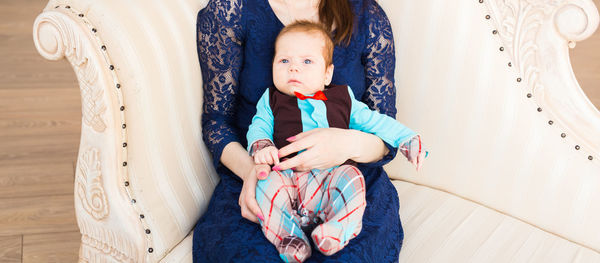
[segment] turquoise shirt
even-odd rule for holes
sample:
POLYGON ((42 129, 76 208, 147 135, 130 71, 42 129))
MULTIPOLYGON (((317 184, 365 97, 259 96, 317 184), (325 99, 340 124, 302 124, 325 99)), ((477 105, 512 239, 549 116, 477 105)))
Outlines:
MULTIPOLYGON (((351 104, 349 128, 373 134, 380 138, 385 142, 396 148, 408 141, 417 134, 396 120, 388 116, 369 109, 367 105, 360 101, 356 100, 350 86, 347 89, 350 96, 351 104)), ((247 150, 251 150, 252 143, 262 139, 267 139, 273 141, 274 121, 273 113, 269 101, 269 90, 267 89, 260 98, 257 104, 257 112, 253 118, 247 134, 248 145, 247 150)), ((301 100, 297 99, 298 106, 301 112, 302 126, 304 132, 317 128, 329 128, 329 123, 327 119, 327 109, 324 102, 320 100, 310 99, 301 100)))

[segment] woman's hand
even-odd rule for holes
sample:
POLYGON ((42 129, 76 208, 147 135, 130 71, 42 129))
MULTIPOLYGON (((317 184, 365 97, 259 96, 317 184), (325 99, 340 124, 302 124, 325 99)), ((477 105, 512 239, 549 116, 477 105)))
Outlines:
POLYGON ((269 165, 263 164, 254 165, 254 166, 246 175, 243 179, 243 186, 239 198, 238 202, 241 208, 241 213, 243 217, 253 222, 258 223, 257 217, 264 221, 264 218, 256 200, 256 188, 258 180, 261 179, 261 180, 266 178, 271 170, 269 165))
POLYGON ((354 130, 350 130, 335 128, 317 128, 286 139, 292 143, 279 150, 279 158, 284 157, 295 152, 306 150, 292 158, 288 159, 273 167, 273 170, 284 170, 294 168, 298 171, 307 171, 313 169, 323 169, 339 165, 355 156, 355 142, 353 142, 353 134, 354 130))

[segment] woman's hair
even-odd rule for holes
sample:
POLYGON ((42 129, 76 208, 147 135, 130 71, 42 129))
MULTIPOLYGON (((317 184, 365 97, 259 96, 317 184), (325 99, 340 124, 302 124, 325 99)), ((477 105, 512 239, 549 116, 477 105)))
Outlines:
POLYGON ((353 32, 354 20, 354 15, 350 5, 349 0, 320 0, 319 7, 319 15, 320 21, 326 28, 328 32, 331 32, 334 23, 336 27, 336 34, 334 38, 334 43, 339 44, 343 42, 347 46, 349 43, 353 32))
POLYGON ((276 44, 280 37, 288 33, 297 32, 301 32, 309 34, 315 34, 319 36, 323 39, 324 43, 323 51, 323 56, 325 61, 325 65, 328 66, 333 63, 332 59, 333 59, 334 44, 331 38, 328 30, 322 24, 313 22, 306 20, 298 20, 284 27, 279 33, 275 40, 275 47, 276 49, 276 44))

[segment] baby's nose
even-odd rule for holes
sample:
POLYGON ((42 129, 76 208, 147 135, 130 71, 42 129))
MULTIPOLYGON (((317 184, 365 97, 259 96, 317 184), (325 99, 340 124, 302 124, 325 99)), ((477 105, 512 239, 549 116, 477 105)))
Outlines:
POLYGON ((299 66, 295 63, 290 63, 289 70, 291 72, 295 72, 299 70, 299 66))

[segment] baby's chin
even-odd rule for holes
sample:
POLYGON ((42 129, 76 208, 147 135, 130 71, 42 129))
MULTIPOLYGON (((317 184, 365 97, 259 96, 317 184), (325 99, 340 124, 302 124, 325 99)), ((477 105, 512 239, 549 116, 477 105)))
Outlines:
POLYGON ((316 92, 324 89, 324 87, 317 88, 315 87, 308 88, 306 87, 294 85, 289 85, 281 89, 278 86, 278 90, 288 95, 295 96, 294 92, 297 92, 304 95, 312 94, 316 93, 316 92))

